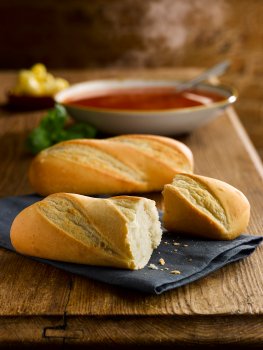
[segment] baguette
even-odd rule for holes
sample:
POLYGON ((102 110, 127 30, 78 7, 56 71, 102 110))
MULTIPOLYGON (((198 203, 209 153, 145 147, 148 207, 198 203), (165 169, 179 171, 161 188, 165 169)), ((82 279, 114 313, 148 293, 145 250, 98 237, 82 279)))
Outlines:
POLYGON ((16 251, 25 255, 61 261, 93 265, 110 266, 119 268, 136 269, 142 268, 147 264, 154 249, 160 244, 162 233, 155 202, 145 198, 124 196, 114 197, 108 199, 92 198, 74 194, 58 193, 47 197, 23 210, 15 219, 11 228, 11 242, 16 251))
POLYGON ((193 157, 189 148, 180 142, 166 137, 147 135, 125 135, 102 140, 88 139, 82 139, 67 141, 57 144, 41 152, 32 162, 29 171, 29 179, 35 191, 40 194, 45 196, 53 193, 66 192, 90 195, 103 194, 136 193, 159 191, 163 189, 164 184, 171 182, 175 174, 179 172, 193 172, 193 157))
POLYGON ((246 228, 249 222, 250 212, 250 205, 244 194, 227 183, 211 178, 189 174, 177 174, 172 183, 164 186, 163 196, 164 198, 164 208, 163 225, 167 230, 181 233, 185 232, 191 235, 220 240, 230 240, 235 238, 241 234, 246 228))

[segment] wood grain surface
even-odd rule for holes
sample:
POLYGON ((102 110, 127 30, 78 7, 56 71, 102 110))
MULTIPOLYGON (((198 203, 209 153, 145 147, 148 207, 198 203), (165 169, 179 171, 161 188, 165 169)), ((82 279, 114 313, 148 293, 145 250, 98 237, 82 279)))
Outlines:
MULTIPOLYGON (((225 267, 203 279, 159 296, 150 296, 108 285, 77 276, 31 260, 0 248, 0 321, 3 326, 0 330, 0 345, 9 343, 16 347, 24 338, 25 344, 36 344, 46 347, 53 340, 53 345, 67 347, 82 345, 97 346, 131 346, 137 343, 142 345, 185 346, 216 344, 231 344, 236 343, 256 347, 263 343, 263 277, 262 273, 263 261, 263 246, 246 259, 225 267), (13 329, 20 329, 21 338, 13 329)), ((226 181, 240 189, 247 195, 251 204, 251 218, 248 233, 263 235, 263 220, 262 165, 256 153, 233 110, 229 109, 220 117, 188 136, 180 137, 192 150, 194 155, 196 173, 214 177, 226 181)), ((32 157, 26 154, 24 148, 24 140, 29 131, 37 125, 44 112, 19 113, 8 111, 5 106, 5 91, 14 83, 15 75, 11 72, 2 72, 0 76, 1 85, 0 98, 2 104, 0 115, 0 195, 4 196, 28 193, 32 192, 27 176, 27 170, 32 157)), ((102 77, 135 76, 178 78, 189 77, 195 74, 195 70, 123 71, 110 71, 94 71, 64 72, 64 76, 72 82, 102 77)), ((153 194, 151 198, 160 198, 160 194, 153 194)))

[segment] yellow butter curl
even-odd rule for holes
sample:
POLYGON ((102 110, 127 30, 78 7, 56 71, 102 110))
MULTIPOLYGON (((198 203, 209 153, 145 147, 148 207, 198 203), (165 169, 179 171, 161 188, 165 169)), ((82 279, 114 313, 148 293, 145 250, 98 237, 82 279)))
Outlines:
POLYGON ((18 75, 17 83, 14 89, 13 88, 13 93, 20 95, 41 96, 53 96, 58 92, 68 87, 69 83, 64 79, 59 77, 55 77, 50 73, 46 69, 45 65, 40 63, 33 65, 30 70, 21 70, 18 75))

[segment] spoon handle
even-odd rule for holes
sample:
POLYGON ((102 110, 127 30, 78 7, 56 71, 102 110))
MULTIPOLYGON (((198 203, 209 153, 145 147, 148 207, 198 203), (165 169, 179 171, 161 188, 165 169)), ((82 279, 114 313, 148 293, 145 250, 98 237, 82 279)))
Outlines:
POLYGON ((177 91, 181 92, 182 91, 195 86, 201 82, 212 76, 217 76, 223 74, 228 67, 230 66, 230 62, 229 60, 225 60, 218 64, 217 64, 209 69, 206 70, 198 76, 189 81, 188 81, 184 83, 179 83, 176 87, 177 91))

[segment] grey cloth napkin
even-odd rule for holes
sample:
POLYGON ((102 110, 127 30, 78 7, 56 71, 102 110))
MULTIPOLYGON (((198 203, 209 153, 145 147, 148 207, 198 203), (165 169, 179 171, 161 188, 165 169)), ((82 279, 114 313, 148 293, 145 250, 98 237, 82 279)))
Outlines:
MULTIPOLYGON (((146 267, 137 271, 104 267, 98 267, 69 263, 59 262, 45 259, 33 258, 32 259, 45 263, 66 271, 110 284, 141 291, 147 293, 160 294, 164 292, 187 284, 197 280, 226 265, 244 258, 250 255, 262 241, 263 237, 259 236, 243 235, 232 241, 216 241, 201 239, 196 239, 177 237, 171 233, 164 231, 162 242, 158 248, 154 251, 150 261, 146 267), (158 261, 162 258, 166 264, 162 265, 158 261)), ((16 215, 24 208, 42 199, 43 198, 36 195, 26 195, 22 196, 10 197, 0 199, 0 246, 14 251, 10 241, 10 227, 16 215)))

